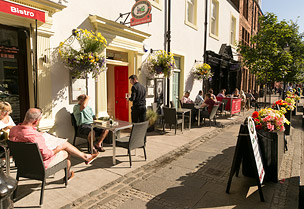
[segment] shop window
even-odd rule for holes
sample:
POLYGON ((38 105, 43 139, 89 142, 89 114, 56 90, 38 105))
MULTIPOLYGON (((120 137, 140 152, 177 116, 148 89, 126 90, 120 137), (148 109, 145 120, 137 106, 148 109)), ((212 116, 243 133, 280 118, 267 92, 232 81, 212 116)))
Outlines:
POLYGON ((231 46, 235 46, 236 44, 236 19, 233 15, 231 18, 231 22, 230 37, 230 42, 231 46))
POLYGON ((214 36, 218 37, 218 32, 219 28, 218 30, 219 14, 219 2, 216 0, 212 0, 211 5, 210 22, 210 34, 214 36))
POLYGON ((195 29, 197 29, 197 0, 186 0, 186 11, 185 24, 195 29))

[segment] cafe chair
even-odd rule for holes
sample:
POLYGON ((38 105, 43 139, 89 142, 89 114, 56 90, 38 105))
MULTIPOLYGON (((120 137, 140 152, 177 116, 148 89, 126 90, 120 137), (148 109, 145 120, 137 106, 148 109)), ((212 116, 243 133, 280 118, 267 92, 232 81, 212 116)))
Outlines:
MULTIPOLYGON (((170 128, 171 131, 171 128, 172 124, 175 125, 175 135, 176 133, 177 125, 180 124, 182 124, 184 121, 182 119, 178 119, 178 116, 175 108, 170 108, 164 107, 163 109, 164 113, 163 130, 164 132, 165 130, 165 125, 168 124, 169 124, 170 128)), ((181 130, 183 133, 182 127, 181 125, 181 130)))
MULTIPOLYGON (((67 185, 68 181, 67 159, 65 159, 50 167, 46 169, 45 168, 41 154, 37 143, 13 142, 8 140, 7 142, 11 153, 14 159, 17 170, 16 180, 19 181, 20 177, 38 180, 42 181, 40 197, 40 205, 44 204, 43 203, 44 189, 46 182, 46 178, 54 174, 63 169, 64 169, 65 173, 64 182, 66 187, 67 185)), ((17 197, 16 196, 17 188, 13 194, 13 198, 17 197)))
POLYGON ((225 113, 225 117, 227 112, 226 109, 226 108, 228 101, 228 99, 223 98, 222 101, 222 111, 226 112, 225 113))
POLYGON ((86 139, 89 153, 90 151, 90 145, 87 139, 88 136, 83 134, 79 133, 78 127, 76 121, 76 120, 73 113, 69 114, 71 115, 71 119, 72 125, 74 129, 74 135, 73 144, 75 147, 76 141, 76 139, 77 137, 86 139))
POLYGON ((204 115, 202 116, 204 120, 204 125, 205 123, 205 119, 208 118, 209 118, 209 124, 211 128, 211 120, 213 120, 216 126, 216 113, 219 107, 219 105, 214 105, 210 114, 208 115, 204 115))
MULTIPOLYGON (((193 103, 183 103, 181 107, 181 108, 186 109, 191 109, 192 117, 193 122, 197 114, 197 110, 194 108, 195 104, 193 103)), ((188 119, 188 121, 190 120, 190 116, 189 114, 185 114, 184 117, 188 119)))
POLYGON ((146 155, 145 144, 145 139, 147 131, 149 121, 144 121, 146 122, 137 123, 133 123, 132 129, 130 135, 130 136, 120 138, 116 139, 116 145, 117 147, 121 147, 127 149, 128 149, 128 153, 129 157, 130 167, 132 166, 131 151, 132 150, 138 148, 143 148, 145 159, 146 160, 147 159, 146 155))

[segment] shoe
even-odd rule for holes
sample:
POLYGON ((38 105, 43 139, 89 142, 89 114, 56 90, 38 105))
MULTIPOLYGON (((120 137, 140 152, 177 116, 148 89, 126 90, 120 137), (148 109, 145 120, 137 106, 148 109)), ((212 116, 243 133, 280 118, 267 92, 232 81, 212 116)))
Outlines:
POLYGON ((74 171, 71 171, 71 173, 69 177, 68 176, 68 181, 69 183, 71 179, 74 178, 75 174, 74 171))
POLYGON ((105 149, 101 146, 97 146, 99 145, 95 144, 94 147, 97 151, 101 152, 105 152, 105 149))
POLYGON ((87 165, 91 163, 97 158, 99 153, 94 153, 96 154, 90 154, 93 156, 86 161, 85 162, 86 166, 87 165))

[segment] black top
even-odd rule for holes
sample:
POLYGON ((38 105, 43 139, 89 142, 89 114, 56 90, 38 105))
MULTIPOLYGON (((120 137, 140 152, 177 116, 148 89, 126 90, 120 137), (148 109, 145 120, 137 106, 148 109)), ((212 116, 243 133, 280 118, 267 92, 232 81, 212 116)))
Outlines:
POLYGON ((132 86, 131 91, 132 91, 131 96, 129 99, 131 101, 133 101, 133 106, 137 106, 135 107, 142 106, 146 106, 146 90, 144 86, 138 82, 137 82, 132 86))

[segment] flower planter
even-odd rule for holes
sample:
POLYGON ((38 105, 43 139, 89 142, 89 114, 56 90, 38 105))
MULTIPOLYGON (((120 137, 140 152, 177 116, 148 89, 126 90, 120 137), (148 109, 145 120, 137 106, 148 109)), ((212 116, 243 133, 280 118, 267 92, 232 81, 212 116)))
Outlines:
POLYGON ((286 122, 284 125, 285 129, 285 133, 286 135, 290 135, 290 131, 291 121, 291 111, 289 110, 288 109, 286 113, 285 114, 285 118, 290 122, 289 126, 286 122))
POLYGON ((265 171, 265 177, 266 179, 271 181, 276 182, 278 181, 278 176, 283 156, 285 148, 284 143, 285 145, 285 137, 283 132, 267 132, 263 130, 258 130, 260 131, 257 131, 259 141, 258 141, 261 151, 262 158, 265 171))
POLYGON ((296 116, 297 112, 298 105, 299 101, 296 101, 294 110, 292 112, 292 116, 296 116))

